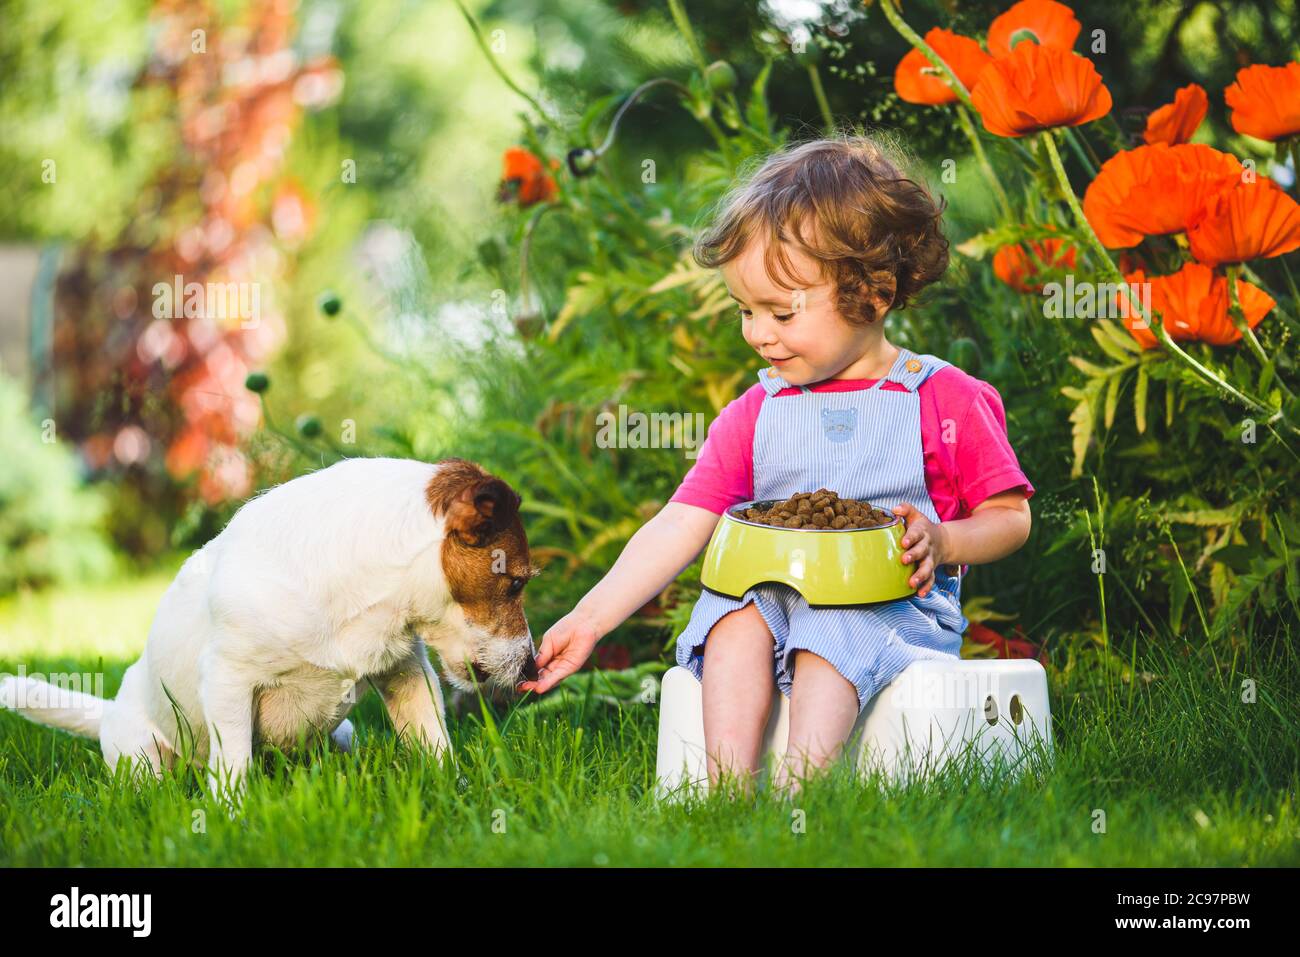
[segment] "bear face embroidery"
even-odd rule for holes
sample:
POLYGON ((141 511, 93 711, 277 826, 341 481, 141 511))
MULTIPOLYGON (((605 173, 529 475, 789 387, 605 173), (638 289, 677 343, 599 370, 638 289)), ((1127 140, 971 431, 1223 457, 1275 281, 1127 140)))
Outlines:
POLYGON ((833 410, 824 408, 821 412, 822 424, 825 436, 832 442, 841 443, 849 441, 853 436, 856 426, 856 409, 833 410))

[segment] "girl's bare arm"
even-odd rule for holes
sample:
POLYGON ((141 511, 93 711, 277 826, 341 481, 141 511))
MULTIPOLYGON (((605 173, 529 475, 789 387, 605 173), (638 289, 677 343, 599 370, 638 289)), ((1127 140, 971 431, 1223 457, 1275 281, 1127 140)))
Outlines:
POLYGON ((610 632, 658 594, 693 561, 707 544, 720 519, 718 514, 703 508, 671 501, 633 535, 610 570, 575 607, 574 613, 586 618, 600 637, 610 632))
POLYGON ((972 565, 993 562, 1013 553, 1027 542, 1031 525, 1030 505, 1018 488, 991 496, 974 508, 968 518, 944 522, 938 525, 943 541, 940 551, 943 564, 972 565))
POLYGON ((544 693, 583 666, 597 642, 655 596, 700 554, 721 517, 703 508, 671 502, 634 534, 609 572, 584 597, 572 611, 552 626, 544 635, 536 657, 538 680, 521 682, 516 690, 544 693))

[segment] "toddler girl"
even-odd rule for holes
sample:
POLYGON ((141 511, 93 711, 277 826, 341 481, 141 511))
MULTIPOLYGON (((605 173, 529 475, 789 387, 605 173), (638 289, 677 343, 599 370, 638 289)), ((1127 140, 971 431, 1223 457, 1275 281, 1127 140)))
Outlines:
POLYGON ((960 577, 970 565, 998 560, 1022 546, 1029 535, 1031 486, 1009 444, 1000 396, 993 387, 941 359, 894 345, 884 337, 884 318, 942 275, 949 261, 939 205, 870 137, 840 136, 782 148, 726 197, 715 222, 695 245, 697 263, 718 268, 738 308, 740 333, 765 362, 756 383, 715 417, 695 463, 665 507, 633 536, 609 573, 543 637, 537 658, 539 678, 518 688, 544 692, 584 665, 596 642, 656 595, 699 555, 726 508, 751 499, 779 499, 822 488, 891 509, 907 523, 901 562, 915 566, 914 595, 894 601, 843 607, 810 607, 797 591, 781 583, 760 584, 736 599, 704 590, 676 647, 676 660, 701 679, 708 772, 712 784, 725 774, 748 783, 761 767, 761 742, 776 687, 790 699, 789 744, 774 785, 797 790, 799 780, 837 757, 866 703, 915 659, 958 658, 967 621, 960 607, 960 577))

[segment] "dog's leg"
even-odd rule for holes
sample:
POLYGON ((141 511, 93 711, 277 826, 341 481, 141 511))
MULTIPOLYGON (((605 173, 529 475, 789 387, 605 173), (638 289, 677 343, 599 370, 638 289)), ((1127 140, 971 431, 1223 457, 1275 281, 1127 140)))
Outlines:
POLYGON ((399 735, 407 735, 438 757, 451 751, 450 740, 445 727, 445 706, 438 676, 429 661, 423 642, 417 642, 413 655, 396 670, 376 678, 375 682, 382 696, 391 719, 399 735))
POLYGON ((221 798, 230 797, 236 803, 242 798, 244 779, 252 759, 253 709, 254 686, 237 665, 218 654, 208 653, 201 656, 199 690, 205 717, 208 736, 208 785, 214 796, 221 798))

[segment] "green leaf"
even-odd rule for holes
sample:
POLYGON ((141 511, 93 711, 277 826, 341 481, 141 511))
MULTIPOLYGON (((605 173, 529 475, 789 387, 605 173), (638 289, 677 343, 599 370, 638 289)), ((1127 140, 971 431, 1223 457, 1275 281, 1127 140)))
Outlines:
POLYGON ((706 271, 698 268, 679 263, 672 271, 649 287, 646 292, 650 294, 656 294, 680 287, 698 281, 706 275, 706 271))
POLYGON ((1114 369, 1105 369, 1077 356, 1069 356, 1068 361, 1087 375, 1096 378, 1103 378, 1113 373, 1114 369))
POLYGON ((549 339, 554 342, 572 320, 591 312, 604 302, 607 293, 605 288, 596 278, 594 274, 585 272, 579 274, 577 283, 570 286, 566 293, 565 301, 555 321, 548 332, 549 339))
POLYGON ((1070 478, 1079 478, 1082 474, 1082 467, 1094 428, 1094 414, 1093 403, 1098 395, 1102 379, 1094 379, 1089 383, 1082 400, 1076 404, 1070 415, 1072 430, 1074 459, 1070 478))
POLYGON ((751 127, 760 132, 766 137, 771 136, 770 116, 766 99, 766 86, 774 61, 768 58, 760 71, 751 88, 751 94, 745 110, 746 119, 751 127))
POLYGON ((1140 365, 1138 369, 1134 400, 1135 421, 1138 434, 1144 434, 1146 426, 1146 408, 1149 377, 1145 366, 1140 365))
POLYGON ((1129 352, 1139 355, 1144 351, 1128 331, 1110 320, 1105 318, 1099 318, 1096 324, 1101 330, 1107 334, 1114 343, 1129 352))
POLYGON ((1105 426, 1108 430, 1112 427, 1119 397, 1119 390, 1122 377, 1118 375, 1112 375, 1109 380, 1105 401, 1104 420, 1105 426))
POLYGON ((998 226, 976 235, 955 247, 961 254, 974 259, 981 259, 1002 247, 1029 240, 1051 238, 1061 238, 1082 245, 1073 233, 1053 226, 1033 224, 1017 224, 1013 223, 998 226))

